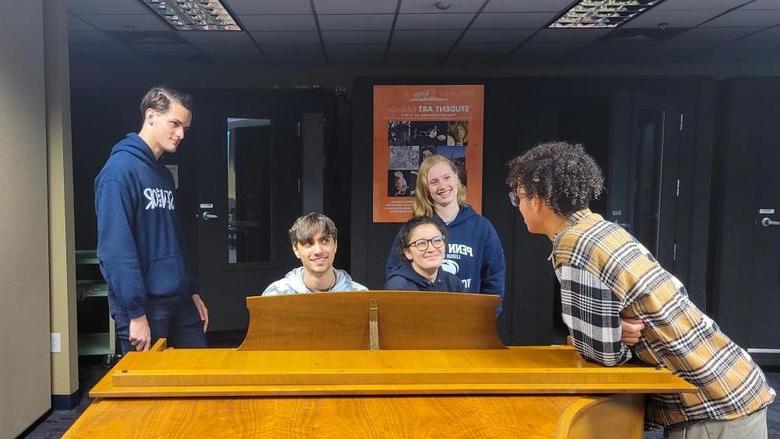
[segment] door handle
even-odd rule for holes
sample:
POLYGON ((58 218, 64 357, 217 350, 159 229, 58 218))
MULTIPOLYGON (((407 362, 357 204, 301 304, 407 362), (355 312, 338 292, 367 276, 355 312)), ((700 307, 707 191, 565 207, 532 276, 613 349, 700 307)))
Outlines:
POLYGON ((765 227, 776 226, 780 226, 780 221, 774 221, 767 217, 764 217, 761 222, 761 225, 765 227))
POLYGON ((203 211, 201 215, 201 218, 206 221, 207 221, 219 218, 217 217, 219 216, 211 213, 212 212, 207 211, 203 211))

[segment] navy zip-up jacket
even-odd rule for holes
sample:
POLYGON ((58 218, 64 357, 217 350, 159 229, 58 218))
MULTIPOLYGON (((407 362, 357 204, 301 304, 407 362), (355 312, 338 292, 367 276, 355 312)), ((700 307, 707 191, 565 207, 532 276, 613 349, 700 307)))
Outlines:
MULTIPOLYGON (((504 252, 495 229, 488 219, 478 214, 470 206, 464 205, 459 211, 453 221, 446 225, 447 236, 446 241, 447 249, 444 262, 441 269, 454 274, 461 280, 464 292, 492 294, 496 294, 503 297, 505 285, 505 267, 504 252)), ((386 280, 405 264, 398 253, 400 235, 397 235, 388 256, 386 266, 386 280)))
POLYGON ((463 292, 463 288, 459 279, 454 275, 439 268, 436 279, 432 282, 415 272, 410 263, 404 263, 401 267, 392 274, 387 280, 384 286, 384 290, 417 291, 461 292, 463 292))
POLYGON ((187 293, 194 294, 197 287, 186 262, 175 210, 175 185, 170 171, 156 158, 147 144, 135 133, 130 133, 114 146, 110 157, 95 180, 95 205, 97 216, 98 242, 97 254, 101 271, 109 286, 109 303, 113 315, 118 305, 124 308, 130 319, 146 315, 146 301, 148 297, 169 297, 187 293))

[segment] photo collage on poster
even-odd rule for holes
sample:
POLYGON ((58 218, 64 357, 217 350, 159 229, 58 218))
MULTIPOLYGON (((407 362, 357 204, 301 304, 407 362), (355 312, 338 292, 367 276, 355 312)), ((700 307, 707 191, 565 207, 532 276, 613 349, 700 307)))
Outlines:
POLYGON ((466 148, 468 144, 468 121, 407 121, 393 120, 388 122, 389 167, 387 176, 388 180, 388 197, 414 197, 418 167, 426 157, 437 154, 447 157, 457 166, 462 183, 467 184, 466 165, 466 148))

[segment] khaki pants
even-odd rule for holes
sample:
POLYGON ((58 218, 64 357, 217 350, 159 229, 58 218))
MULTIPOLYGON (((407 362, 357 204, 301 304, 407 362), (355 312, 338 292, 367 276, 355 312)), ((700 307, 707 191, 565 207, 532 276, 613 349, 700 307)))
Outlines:
POLYGON ((768 435, 767 423, 766 419, 767 409, 765 408, 750 415, 735 419, 726 421, 716 420, 706 420, 670 428, 665 429, 664 438, 673 439, 766 439, 768 435))

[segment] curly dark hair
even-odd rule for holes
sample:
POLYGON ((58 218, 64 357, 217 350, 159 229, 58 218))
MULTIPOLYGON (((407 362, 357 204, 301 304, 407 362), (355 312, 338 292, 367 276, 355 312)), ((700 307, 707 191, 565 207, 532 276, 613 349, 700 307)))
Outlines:
POLYGON ((588 207, 590 201, 599 197, 603 189, 604 183, 602 171, 592 157, 585 152, 583 145, 561 141, 542 143, 510 161, 508 165, 510 169, 506 182, 511 190, 516 190, 518 186, 523 188, 529 196, 537 195, 558 215, 567 216, 577 211, 588 207))

